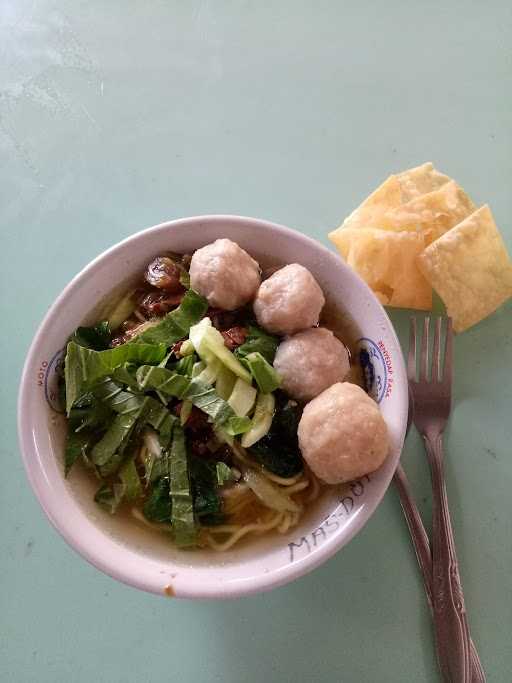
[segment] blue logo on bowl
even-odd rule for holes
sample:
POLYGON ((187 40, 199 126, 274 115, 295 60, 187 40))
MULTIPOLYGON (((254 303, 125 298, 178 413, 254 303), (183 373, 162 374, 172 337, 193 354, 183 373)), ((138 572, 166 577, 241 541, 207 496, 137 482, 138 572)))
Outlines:
POLYGON ((391 394, 393 382, 393 370, 390 356, 382 340, 376 342, 369 338, 363 337, 356 342, 356 356, 362 371, 365 389, 370 396, 378 403, 391 394))
POLYGON ((65 412, 61 399, 59 391, 59 381, 63 374, 64 369, 65 347, 55 353, 51 360, 42 364, 42 368, 44 368, 44 377, 43 381, 45 398, 52 409, 56 412, 61 413, 65 412))

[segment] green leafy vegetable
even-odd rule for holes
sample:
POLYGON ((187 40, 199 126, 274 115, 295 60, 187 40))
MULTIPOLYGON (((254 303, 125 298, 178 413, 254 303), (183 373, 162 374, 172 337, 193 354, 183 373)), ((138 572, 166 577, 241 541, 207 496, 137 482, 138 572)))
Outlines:
POLYGON ((163 449, 167 449, 169 447, 174 427, 178 424, 178 419, 175 415, 171 414, 169 410, 150 397, 147 397, 147 402, 144 414, 144 422, 152 426, 159 434, 159 441, 163 449))
POLYGON ((108 321, 102 321, 93 326, 87 327, 78 327, 70 339, 81 346, 98 351, 105 350, 109 348, 111 337, 111 333, 110 326, 108 321))
POLYGON ((68 342, 65 362, 66 402, 66 408, 68 415, 75 402, 85 394, 101 379, 109 375, 117 368, 128 362, 151 364, 158 364, 166 354, 166 346, 162 344, 124 344, 114 348, 103 351, 96 351, 80 346, 74 342, 68 342))
POLYGON ((251 410, 257 397, 257 390, 240 378, 236 380, 236 381, 228 400, 228 403, 238 417, 245 417, 251 410))
POLYGON ((291 477, 299 473, 303 468, 303 463, 298 444, 297 430, 301 415, 301 410, 297 403, 289 400, 282 392, 276 392, 276 410, 269 433, 248 449, 249 453, 259 462, 271 472, 281 477, 291 477))
POLYGON ((181 345, 177 354, 178 356, 183 357, 191 355, 195 353, 194 347, 190 339, 185 339, 187 340, 183 341, 181 345))
POLYGON ((120 383, 124 384, 131 389, 136 389, 137 391, 138 387, 136 379, 135 374, 137 367, 134 363, 124 363, 123 365, 116 367, 110 375, 112 379, 120 383))
POLYGON ((225 517, 222 511, 222 500, 213 487, 202 491, 196 496, 194 509, 197 516, 202 525, 207 526, 211 526, 221 524, 225 521, 225 517))
POLYGON ((182 270, 180 274, 179 280, 181 285, 186 289, 190 289, 190 276, 188 271, 184 270, 182 270))
POLYGON ((176 425, 173 432, 173 437, 170 455, 170 494, 172 505, 171 519, 175 541, 179 548, 195 544, 197 534, 195 526, 192 496, 190 488, 187 457, 184 432, 181 426, 176 425))
POLYGON ((185 397, 185 394, 191 383, 191 380, 185 376, 164 368, 157 367, 146 365, 142 365, 137 371, 136 375, 140 390, 143 391, 152 389, 167 395, 181 399, 185 397))
POLYGON ((168 448, 174 427, 178 422, 178 418, 169 411, 167 407, 162 405, 150 397, 146 396, 144 409, 141 414, 145 423, 151 425, 159 434, 159 440, 163 449, 168 448))
POLYGON ((110 424, 112 417, 112 412, 108 406, 97 400, 91 395, 88 403, 83 403, 81 407, 74 407, 70 412, 68 420, 68 428, 70 431, 81 432, 85 430, 93 430, 97 433, 106 429, 110 424))
POLYGON ((242 447, 247 448, 252 446, 269 432, 272 423, 275 407, 275 399, 273 394, 269 394, 259 393, 256 403, 255 409, 251 425, 251 429, 244 434, 241 441, 242 447))
MULTIPOLYGON (((85 408, 89 408, 93 403, 95 398, 92 392, 86 392, 81 398, 76 400, 74 404, 74 408, 79 409, 85 408)), ((70 411, 69 420, 72 414, 70 411)))
MULTIPOLYGON (((101 479, 105 479, 118 472, 119 469, 125 460, 125 456, 124 451, 129 444, 127 442, 120 451, 112 454, 112 455, 104 465, 96 466, 95 470, 101 479)), ((94 464, 91 459, 92 467, 94 464)))
POLYGON ((119 478, 124 488, 124 498, 131 501, 140 497, 143 492, 142 485, 133 459, 130 459, 122 466, 119 472, 119 478))
POLYGON ((261 328, 254 326, 250 326, 248 335, 245 342, 236 349, 235 353, 240 358, 244 358, 250 354, 256 352, 260 353, 268 363, 272 364, 274 360, 277 349, 279 343, 279 339, 264 332, 261 328))
POLYGON ((222 365, 221 361, 218 358, 214 357, 206 363, 206 367, 202 371, 197 377, 198 380, 206 384, 211 385, 215 383, 222 365))
POLYGON ((112 309, 108 316, 108 320, 111 330, 115 330, 135 311, 137 304, 134 295, 134 290, 132 290, 123 296, 123 297, 112 309))
POLYGON ((208 307, 207 300, 192 290, 188 290, 182 300, 181 304, 177 308, 170 312, 156 325, 143 332, 134 339, 129 345, 148 344, 158 344, 162 343, 168 346, 188 336, 190 328, 198 322, 205 314, 208 307))
MULTIPOLYGON (((229 444, 235 435, 247 433, 244 443, 250 444, 252 456, 271 470, 286 476, 302 463, 298 449, 295 424, 294 441, 278 431, 279 419, 290 422, 286 415, 272 419, 274 400, 271 393, 279 386, 279 378, 272 366, 278 340, 252 325, 245 343, 234 354, 225 346, 223 337, 205 316, 208 305, 206 300, 191 289, 188 273, 182 269, 180 281, 187 289, 180 306, 158 321, 149 321, 130 342, 110 349, 112 331, 134 310, 135 302, 131 292, 116 308, 111 319, 90 327, 79 326, 68 343, 64 371, 68 432, 65 451, 65 475, 80 457, 102 478, 107 478, 95 494, 95 501, 113 515, 123 501, 136 501, 144 496, 144 486, 149 490, 142 511, 149 521, 169 524, 178 547, 194 545, 197 539, 197 522, 208 525, 224 521, 221 487, 233 480, 233 471, 225 462, 198 458, 187 453, 183 423, 166 407, 170 397, 181 400, 181 419, 184 423, 193 405, 208 416, 216 434, 229 444), (173 344, 184 339, 179 351, 173 352, 173 344), (138 468, 142 463, 146 475, 139 475, 138 468), (260 393, 251 384, 254 378, 260 393), (253 420, 247 417, 254 410, 253 420)), ((207 445, 213 452, 220 444, 212 436, 207 445)), ((278 412, 285 413, 287 407, 281 404, 278 412)))
POLYGON ((133 430, 138 417, 137 413, 131 414, 118 414, 112 422, 108 430, 100 440, 96 443, 91 452, 91 458, 94 464, 100 467, 105 466, 117 452, 121 456, 127 444, 133 430))
POLYGON ((203 371, 206 367, 206 363, 199 361, 200 362, 195 362, 192 369, 192 378, 197 378, 203 371))
POLYGON ((96 493, 94 500, 113 515, 123 500, 132 501, 141 496, 143 491, 139 476, 133 459, 129 459, 122 466, 114 482, 110 483, 103 483, 96 493))
POLYGON ((176 416, 171 415, 169 425, 158 434, 153 431, 144 430, 143 439, 145 447, 140 452, 145 471, 145 478, 146 486, 160 478, 169 474, 169 463, 168 463, 170 440, 172 435, 172 430, 173 426, 177 420, 176 416), (167 433, 163 436, 164 431, 167 433))
POLYGON ((102 507, 107 510, 110 514, 114 514, 117 510, 123 498, 124 492, 124 486, 120 483, 116 483, 112 485, 105 483, 100 486, 94 497, 95 502, 102 507))
POLYGON ((167 408, 151 397, 133 393, 123 389, 116 383, 107 378, 94 387, 94 395, 113 411, 118 414, 112 421, 108 430, 94 447, 91 454, 92 461, 100 468, 100 472, 105 476, 115 471, 122 461, 122 456, 135 430, 140 431, 144 424, 149 424, 158 432, 161 445, 165 448, 169 446, 174 425, 178 422, 177 418, 169 412, 167 408))
POLYGON ((228 399, 232 392, 236 381, 236 375, 223 365, 220 370, 217 377, 215 385, 215 389, 218 395, 225 400, 229 400, 228 399))
POLYGON ((250 428, 251 422, 250 418, 245 416, 241 417, 236 417, 236 416, 229 419, 227 423, 222 426, 222 429, 230 436, 236 436, 244 433, 250 428))
POLYGON ((259 352, 254 352, 249 354, 243 359, 243 363, 247 366, 255 380, 259 388, 262 393, 270 393, 274 391, 280 386, 281 380, 279 375, 276 371, 259 352))
POLYGON ((144 472, 145 486, 147 487, 151 482, 155 481, 158 477, 168 473, 168 469, 158 473, 155 472, 155 463, 162 459, 163 451, 158 434, 152 430, 146 429, 143 433, 143 442, 144 446, 138 453, 144 467, 144 472))
POLYGON ((192 377, 192 373, 194 365, 197 360, 196 354, 194 354, 183 357, 169 368, 170 369, 179 374, 188 377, 192 377))
POLYGON ((149 397, 146 397, 139 393, 136 394, 131 391, 124 390, 121 385, 107 377, 98 382, 93 388, 92 394, 96 398, 101 401, 116 413, 123 414, 128 414, 140 411, 142 407, 149 397))
POLYGON ((137 379, 141 390, 153 389, 165 394, 181 399, 186 399, 209 416, 216 426, 221 426, 230 434, 244 433, 250 426, 250 420, 246 418, 237 418, 229 404, 218 396, 213 388, 196 378, 190 379, 184 377, 164 368, 159 368, 151 366, 141 366, 137 371, 137 379))
POLYGON ((169 480, 168 476, 162 476, 153 485, 150 493, 143 507, 143 514, 149 521, 161 523, 171 522, 172 506, 169 485, 169 480))
POLYGON ((67 476, 72 466, 81 455, 86 455, 94 437, 90 432, 80 432, 68 431, 65 448, 64 462, 65 476, 67 476))
POLYGON ((225 345, 224 340, 221 334, 217 329, 213 327, 209 318, 203 318, 199 323, 190 328, 190 339, 197 353, 202 360, 208 364, 216 357, 224 365, 228 368, 238 377, 249 383, 251 382, 251 377, 249 372, 244 367, 237 358, 225 345))
POLYGON ((149 480, 151 483, 157 480, 163 476, 168 476, 169 471, 168 456, 167 450, 161 457, 152 456, 152 463, 148 466, 150 467, 149 480))
POLYGON ((216 468, 217 482, 218 486, 221 486, 228 482, 233 481, 233 474, 229 466, 223 462, 220 461, 216 463, 216 468))
POLYGON ((183 427, 185 425, 192 412, 193 406, 192 402, 188 400, 184 400, 181 405, 180 416, 180 423, 183 427))
POLYGON ((195 456, 190 456, 189 461, 190 475, 193 493, 194 511, 197 518, 204 524, 214 524, 223 521, 222 512, 222 499, 219 493, 218 488, 217 466, 220 465, 228 466, 223 463, 216 463, 204 460, 195 456))
POLYGON ((103 401, 107 406, 120 415, 129 415, 141 418, 143 422, 152 426, 159 432, 160 442, 163 448, 167 448, 170 442, 173 426, 177 422, 177 418, 169 412, 167 408, 151 397, 133 393, 125 390, 113 381, 106 379, 94 387, 94 395, 103 401))
POLYGON ((282 439, 288 442, 293 448, 298 447, 298 427, 302 414, 302 410, 296 401, 289 399, 285 393, 281 391, 275 393, 276 405, 276 410, 272 425, 272 432, 280 434, 282 439))

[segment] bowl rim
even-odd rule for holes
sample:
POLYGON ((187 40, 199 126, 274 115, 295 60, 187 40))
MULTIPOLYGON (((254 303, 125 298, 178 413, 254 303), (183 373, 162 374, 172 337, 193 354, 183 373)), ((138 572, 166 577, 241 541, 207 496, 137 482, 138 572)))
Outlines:
MULTIPOLYGON (((18 395, 17 410, 18 441, 25 470, 30 484, 45 514, 52 525, 71 548, 92 565, 118 581, 145 591, 162 595, 161 580, 157 583, 133 571, 133 567, 127 568, 96 554, 90 543, 63 527, 58 511, 58 503, 48 499, 38 482, 37 469, 31 465, 29 454, 35 448, 31 427, 31 417, 28 411, 23 409, 29 398, 31 387, 28 375, 49 322, 66 299, 75 292, 84 278, 89 278, 102 263, 131 243, 135 243, 148 234, 169 229, 195 225, 199 222, 213 223, 227 221, 240 223, 246 228, 261 226, 302 242, 309 248, 313 247, 322 252, 330 259, 338 258, 340 268, 346 268, 371 297, 380 308, 382 317, 387 323, 389 337, 400 351, 401 346, 392 323, 382 305, 366 283, 333 252, 317 240, 297 230, 263 219, 233 214, 204 214, 165 221, 138 231, 107 248, 88 263, 72 278, 50 306, 39 325, 28 350, 21 375, 18 395)), ((263 592, 285 584, 300 577, 321 565, 347 544, 364 527, 381 502, 388 488, 401 455, 405 436, 407 413, 405 396, 400 395, 402 404, 400 408, 402 415, 398 445, 396 450, 394 467, 389 469, 381 489, 375 492, 370 500, 342 533, 335 533, 313 553, 284 567, 276 568, 252 576, 250 586, 246 577, 206 588, 193 577, 187 589, 187 581, 182 581, 179 598, 225 598, 238 597, 263 592)), ((403 354, 398 353, 398 362, 401 376, 406 377, 403 354)), ((107 533, 97 525, 102 534, 107 533)), ((143 555, 137 555, 143 561, 143 555)))

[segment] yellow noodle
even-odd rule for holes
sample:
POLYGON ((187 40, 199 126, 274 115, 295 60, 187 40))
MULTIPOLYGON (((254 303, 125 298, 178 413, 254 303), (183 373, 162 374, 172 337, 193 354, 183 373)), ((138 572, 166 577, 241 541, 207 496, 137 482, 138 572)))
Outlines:
POLYGON ((229 516, 229 522, 235 524, 243 525, 253 523, 255 520, 264 522, 268 520, 269 515, 273 515, 275 511, 265 507, 256 498, 247 505, 244 508, 229 516))
POLYGON ((233 453, 242 463, 259 471, 264 476, 272 482, 284 487, 292 486, 305 479, 306 475, 305 470, 292 477, 281 477, 270 472, 265 468, 252 461, 247 457, 247 453, 245 449, 235 442, 234 442, 231 448, 233 453))
POLYGON ((224 525, 220 525, 214 526, 204 527, 207 531, 207 533, 212 535, 221 534, 231 534, 238 531, 242 526, 238 524, 226 524, 224 525))
MULTIPOLYGON (((205 527, 201 530, 201 543, 221 553, 228 550, 248 535, 259 535, 274 529, 280 534, 284 534, 297 525, 303 514, 305 506, 317 498, 320 490, 320 483, 306 466, 302 472, 292 477, 279 477, 252 461, 241 446, 235 444, 233 451, 236 458, 246 466, 257 470, 301 507, 298 512, 280 512, 268 509, 246 484, 240 483, 222 492, 227 523, 219 526, 205 527), (222 541, 218 538, 226 537, 222 541)), ((148 522, 139 510, 133 508, 132 513, 140 522, 151 528, 170 530, 168 525, 148 522)))
POLYGON ((247 487, 236 496, 232 496, 228 498, 224 498, 224 512, 229 515, 238 513, 244 509, 249 505, 257 501, 256 497, 250 489, 247 487))
POLYGON ((245 491, 249 490, 247 484, 243 483, 238 483, 233 486, 229 488, 222 489, 221 494, 225 500, 232 499, 242 495, 245 491))
POLYGON ((292 495, 299 492, 304 490, 305 489, 309 486, 310 486, 310 482, 308 479, 304 479, 306 480, 300 481, 292 486, 290 486, 284 489, 285 493, 288 495, 292 495))
POLYGON ((317 498, 320 491, 320 485, 315 475, 310 471, 308 473, 308 478, 310 482, 310 486, 307 497, 304 499, 305 504, 309 504, 317 498))
POLYGON ((231 524, 209 529, 206 535, 207 544, 219 551, 233 547, 240 540, 249 533, 261 533, 269 527, 282 534, 286 533, 293 527, 297 525, 303 514, 305 505, 317 498, 320 490, 320 486, 316 478, 306 466, 302 472, 292 477, 280 477, 268 471, 250 459, 245 450, 240 445, 235 443, 233 449, 234 456, 243 464, 257 470, 299 505, 301 509, 297 512, 271 513, 272 517, 267 521, 261 519, 268 509, 253 493, 250 489, 240 493, 233 493, 225 498, 225 512, 231 524), (223 543, 219 543, 209 534, 220 535, 229 531, 230 537, 223 543), (258 522, 252 522, 257 517, 258 522))
POLYGON ((292 527, 296 526, 301 516, 301 513, 295 512, 291 513, 290 514, 290 527, 292 527))
POLYGON ((279 533, 283 534, 287 532, 290 526, 290 514, 292 513, 284 513, 282 522, 280 524, 277 529, 279 533))
POLYGON ((303 478, 304 474, 302 472, 292 477, 287 478, 281 477, 270 472, 264 468, 261 468, 261 473, 267 478, 271 481, 282 486, 292 486, 303 478))
POLYGON ((227 540, 222 543, 217 542, 210 536, 212 529, 209 529, 207 534, 205 534, 204 540, 208 546, 219 552, 222 552, 227 550, 237 543, 241 538, 249 533, 254 533, 261 534, 274 528, 280 524, 283 514, 284 513, 276 513, 274 517, 266 524, 258 523, 249 524, 239 527, 227 540))
POLYGON ((231 488, 221 489, 220 493, 226 505, 236 504, 239 500, 243 500, 251 490, 246 484, 237 484, 231 488))
POLYGON ((247 459, 245 449, 238 444, 234 441, 230 446, 233 453, 237 459, 248 466, 255 466, 247 459))
POLYGON ((236 504, 228 508, 225 508, 226 513, 234 516, 239 515, 246 510, 246 508, 250 506, 254 506, 255 498, 248 495, 241 500, 236 504))

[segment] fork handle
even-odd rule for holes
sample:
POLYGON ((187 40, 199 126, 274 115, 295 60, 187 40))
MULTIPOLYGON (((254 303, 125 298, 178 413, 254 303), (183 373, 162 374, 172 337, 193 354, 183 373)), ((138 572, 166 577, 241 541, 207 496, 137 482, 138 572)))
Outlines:
MULTIPOLYGON (((394 482, 398 491, 401 505, 422 574, 428 602, 431 611, 433 610, 432 599, 432 560, 429 539, 413 496, 411 492, 407 476, 400 463, 394 475, 394 482)), ((485 683, 486 679, 476 648, 472 640, 470 639, 471 683, 485 683)))
POLYGON ((426 451, 430 462, 433 492, 432 569, 432 595, 436 644, 439 665, 445 681, 452 683, 471 683, 470 667, 469 628, 465 608, 462 587, 458 567, 444 475, 442 433, 424 433, 424 438, 426 451))

